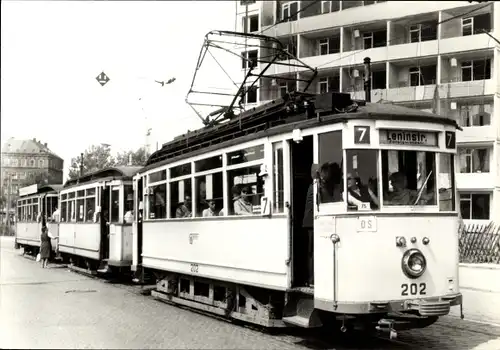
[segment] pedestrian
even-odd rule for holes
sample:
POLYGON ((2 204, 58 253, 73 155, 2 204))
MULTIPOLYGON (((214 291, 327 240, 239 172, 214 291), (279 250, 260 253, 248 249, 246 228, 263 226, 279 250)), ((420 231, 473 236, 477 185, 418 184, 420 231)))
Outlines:
POLYGON ((48 264, 48 259, 50 258, 51 250, 51 239, 56 239, 59 237, 54 237, 48 230, 47 226, 43 226, 40 238, 41 243, 40 248, 40 255, 42 268, 46 268, 48 264))

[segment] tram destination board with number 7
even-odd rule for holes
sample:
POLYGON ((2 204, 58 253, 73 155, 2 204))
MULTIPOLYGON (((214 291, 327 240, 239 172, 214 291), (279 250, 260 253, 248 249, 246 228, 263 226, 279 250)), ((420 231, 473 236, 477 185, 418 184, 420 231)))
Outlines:
POLYGON ((380 144, 403 145, 420 146, 438 146, 438 138, 436 132, 429 132, 410 130, 397 130, 393 129, 389 130, 380 130, 379 141, 380 139, 380 144))

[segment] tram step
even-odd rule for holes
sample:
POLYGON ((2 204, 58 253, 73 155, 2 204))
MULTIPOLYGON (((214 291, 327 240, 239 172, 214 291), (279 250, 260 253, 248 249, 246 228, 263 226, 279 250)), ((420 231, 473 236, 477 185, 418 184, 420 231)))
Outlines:
POLYGON ((317 326, 312 324, 311 325, 310 318, 297 315, 293 315, 295 316, 283 317, 283 322, 300 327, 305 328, 312 328, 317 326))

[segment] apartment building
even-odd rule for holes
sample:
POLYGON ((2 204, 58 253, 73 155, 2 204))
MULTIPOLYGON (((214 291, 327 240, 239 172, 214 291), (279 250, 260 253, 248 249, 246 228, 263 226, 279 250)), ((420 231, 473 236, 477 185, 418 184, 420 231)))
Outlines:
MULTIPOLYGON (((348 92, 356 99, 365 99, 363 88, 363 59, 370 56, 372 63, 372 79, 371 102, 392 103, 453 116, 464 129, 457 136, 459 153, 456 164, 456 180, 460 195, 462 217, 470 222, 484 223, 490 221, 500 222, 500 44, 486 33, 500 40, 500 2, 479 3, 463 1, 260 1, 237 1, 239 30, 260 33, 277 38, 300 61, 319 70, 308 90, 314 92, 341 91, 348 92)), ((290 91, 303 88, 311 73, 305 69, 281 65, 274 65, 265 72, 273 77, 261 79, 259 87, 244 100, 250 106, 268 101, 290 91), (289 81, 283 78, 298 78, 289 81)), ((250 47, 244 54, 250 57, 258 57, 264 60, 272 54, 268 49, 250 47)), ((242 65, 242 76, 247 67, 242 65)), ((261 62, 259 69, 267 64, 261 62)))
POLYGON ((1 182, 0 187, 3 195, 7 196, 10 187, 11 196, 17 196, 19 188, 35 183, 40 177, 53 184, 62 183, 64 162, 62 158, 58 156, 49 149, 47 143, 43 143, 36 139, 31 139, 25 140, 10 138, 2 146, 1 152, 2 164, 1 182), (10 181, 7 180, 10 176, 10 181))

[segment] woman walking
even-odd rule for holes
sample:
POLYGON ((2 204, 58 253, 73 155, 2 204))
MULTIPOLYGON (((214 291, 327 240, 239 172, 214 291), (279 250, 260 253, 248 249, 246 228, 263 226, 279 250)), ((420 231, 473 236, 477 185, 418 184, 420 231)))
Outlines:
POLYGON ((40 255, 42 268, 46 268, 48 263, 48 259, 50 258, 51 250, 51 239, 54 239, 58 237, 51 236, 53 235, 47 230, 49 229, 45 226, 42 227, 42 232, 40 238, 41 242, 40 251, 40 255))

